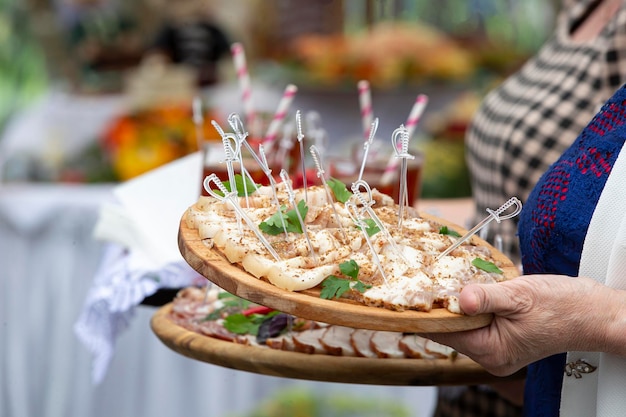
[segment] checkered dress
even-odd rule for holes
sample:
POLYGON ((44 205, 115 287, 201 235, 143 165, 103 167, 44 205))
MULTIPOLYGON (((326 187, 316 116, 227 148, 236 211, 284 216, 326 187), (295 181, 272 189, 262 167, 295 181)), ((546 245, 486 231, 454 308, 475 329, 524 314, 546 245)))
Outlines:
MULTIPOLYGON (((626 80, 626 2, 599 36, 593 41, 575 44, 568 39, 572 26, 582 17, 592 1, 565 1, 563 10, 558 17, 555 33, 532 59, 494 91, 489 93, 475 116, 466 138, 468 166, 472 177, 472 189, 476 204, 477 222, 487 215, 486 208, 496 209, 513 195, 524 201, 541 175, 570 145, 600 107, 626 80)), ((489 240, 497 233, 503 238, 505 253, 518 260, 518 243, 515 237, 516 221, 504 221, 500 224, 490 223, 489 240)))

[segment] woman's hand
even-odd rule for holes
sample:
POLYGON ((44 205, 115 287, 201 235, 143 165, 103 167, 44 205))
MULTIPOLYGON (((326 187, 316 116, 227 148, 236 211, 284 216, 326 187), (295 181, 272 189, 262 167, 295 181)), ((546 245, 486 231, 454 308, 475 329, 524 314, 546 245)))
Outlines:
MULTIPOLYGON (((468 285, 461 293, 459 302, 462 310, 469 316, 486 313, 494 313, 494 318, 490 325, 479 329, 461 332, 424 335, 429 338, 452 347, 465 354, 483 366, 491 373, 498 376, 510 375, 530 363, 553 354, 571 350, 610 351, 614 342, 609 340, 614 335, 622 340, 616 346, 623 342, 626 317, 626 297, 623 292, 606 287, 591 279, 580 277, 575 278, 555 275, 528 275, 497 284, 468 285)), ((612 352, 626 355, 626 351, 612 352)))

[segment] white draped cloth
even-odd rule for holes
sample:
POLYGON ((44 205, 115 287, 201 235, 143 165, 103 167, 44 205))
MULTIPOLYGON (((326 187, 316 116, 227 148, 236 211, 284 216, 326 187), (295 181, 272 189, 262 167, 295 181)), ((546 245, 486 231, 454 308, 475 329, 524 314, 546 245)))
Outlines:
MULTIPOLYGON (((623 148, 613 168, 594 212, 584 244, 581 260, 579 275, 592 278, 610 287, 626 291, 626 152, 623 148)), ((574 374, 565 377, 563 382, 560 415, 566 417, 617 417, 626 415, 626 358, 607 353, 597 352, 568 352, 567 364, 583 361, 597 368, 594 372, 580 374, 578 379, 574 374)), ((581 307, 584 308, 584 300, 581 300, 581 307)))
POLYGON ((200 166, 200 154, 196 153, 173 162, 114 188, 113 193, 118 200, 117 204, 106 204, 102 207, 94 233, 96 238, 110 242, 86 299, 83 309, 74 327, 77 336, 93 355, 92 377, 93 383, 100 383, 104 378, 114 353, 116 341, 123 331, 127 329, 137 307, 143 299, 155 293, 159 288, 178 288, 194 285, 206 284, 206 280, 192 269, 183 259, 176 245, 178 225, 182 214, 198 197, 201 171, 200 166))

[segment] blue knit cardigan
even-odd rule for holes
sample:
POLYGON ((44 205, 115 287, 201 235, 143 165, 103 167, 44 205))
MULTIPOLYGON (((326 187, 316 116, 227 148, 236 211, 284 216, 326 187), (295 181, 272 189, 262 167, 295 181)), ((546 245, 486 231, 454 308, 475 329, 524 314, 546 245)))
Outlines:
MULTIPOLYGON (((601 109, 566 152, 543 175, 531 193, 520 216, 519 233, 524 274, 549 273, 577 276, 584 240, 592 215, 608 177, 626 138, 626 87, 622 87, 601 109)), ((524 403, 524 415, 531 417, 558 417, 566 354, 562 353, 536 362, 528 366, 524 403)))

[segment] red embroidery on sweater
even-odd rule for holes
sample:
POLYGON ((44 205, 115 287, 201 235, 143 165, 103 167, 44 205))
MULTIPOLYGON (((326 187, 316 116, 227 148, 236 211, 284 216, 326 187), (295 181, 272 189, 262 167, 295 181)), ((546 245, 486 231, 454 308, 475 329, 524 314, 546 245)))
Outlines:
MULTIPOLYGON (((554 229, 555 225, 556 213, 559 202, 567 200, 567 192, 569 189, 570 175, 564 167, 554 170, 546 179, 545 184, 538 198, 537 210, 535 211, 536 215, 534 220, 537 225, 547 229, 554 229)), ((572 165, 564 161, 563 164, 572 165)))
POLYGON ((577 165, 582 174, 586 174, 590 171, 594 175, 599 177, 610 172, 611 168, 611 164, 607 160, 613 155, 610 153, 603 155, 597 148, 593 147, 588 149, 586 153, 582 153, 576 160, 577 165))
POLYGON ((532 238, 530 242, 531 252, 530 259, 537 260, 529 265, 532 270, 539 270, 539 263, 542 258, 541 254, 545 252, 547 245, 556 226, 558 206, 567 199, 567 194, 570 188, 570 180, 571 176, 570 172, 575 166, 571 161, 561 160, 549 173, 545 179, 541 190, 537 198, 536 207, 532 210, 531 219, 535 226, 531 230, 532 238))
POLYGON ((623 106, 626 105, 626 99, 620 106, 615 103, 610 103, 607 109, 603 110, 588 126, 588 129, 597 134, 603 136, 607 133, 624 124, 624 118, 626 118, 626 113, 623 106), (619 114, 619 118, 615 116, 619 114))
POLYGON ((623 107, 626 103, 626 101, 624 101, 621 106, 615 106, 614 104, 610 105, 610 109, 614 112, 605 112, 606 118, 612 122, 616 126, 620 126, 624 124, 624 118, 626 118, 626 112, 623 107))
POLYGON ((590 124, 587 128, 589 130, 601 136, 602 136, 606 133, 605 132, 594 125, 590 124))

